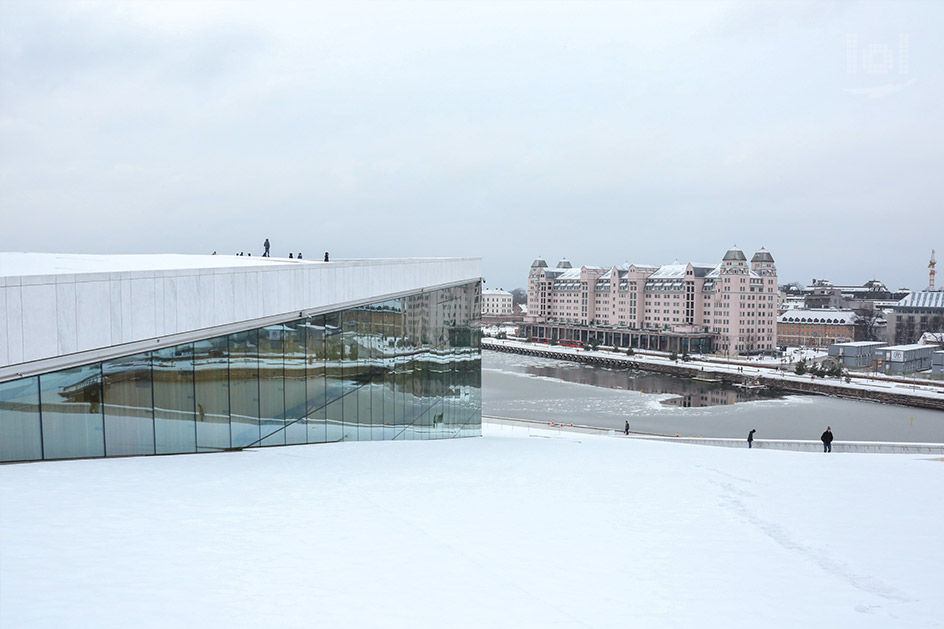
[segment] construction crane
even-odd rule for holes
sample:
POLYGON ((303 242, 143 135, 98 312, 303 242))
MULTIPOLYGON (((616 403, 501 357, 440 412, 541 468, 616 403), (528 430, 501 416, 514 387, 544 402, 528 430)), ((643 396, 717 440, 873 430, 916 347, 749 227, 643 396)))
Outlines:
POLYGON ((928 267, 929 269, 929 290, 935 290, 935 277, 936 273, 935 269, 936 263, 935 256, 935 252, 932 248, 932 252, 928 267))

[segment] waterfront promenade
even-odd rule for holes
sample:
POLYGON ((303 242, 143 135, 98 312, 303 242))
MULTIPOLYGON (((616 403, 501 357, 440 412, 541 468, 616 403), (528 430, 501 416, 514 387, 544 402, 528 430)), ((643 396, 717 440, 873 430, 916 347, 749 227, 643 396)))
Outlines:
POLYGON ((673 361, 664 355, 637 352, 631 356, 605 349, 591 350, 509 340, 497 340, 486 338, 481 341, 484 349, 593 364, 615 368, 636 369, 689 378, 707 379, 729 384, 757 384, 785 392, 810 393, 938 410, 944 410, 944 384, 924 379, 907 381, 901 379, 875 378, 862 374, 852 375, 850 382, 837 378, 816 378, 810 375, 800 375, 774 366, 711 360, 700 357, 686 362, 679 359, 673 361))

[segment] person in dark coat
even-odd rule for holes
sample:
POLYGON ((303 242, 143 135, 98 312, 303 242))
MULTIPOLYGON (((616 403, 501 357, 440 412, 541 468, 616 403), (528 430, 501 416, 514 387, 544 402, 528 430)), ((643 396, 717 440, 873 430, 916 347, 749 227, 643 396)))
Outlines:
POLYGON ((629 433, 629 426, 628 419, 625 423, 624 430, 624 435, 628 435, 629 433))
POLYGON ((290 251, 288 258, 289 256, 289 259, 293 259, 293 255, 290 251))
POLYGON ((264 250, 263 257, 269 257, 270 244, 268 238, 266 238, 264 242, 264 250))
POLYGON ((298 259, 302 259, 303 257, 301 252, 298 252, 297 256, 295 257, 298 259))
POLYGON ((329 253, 327 252, 325 252, 324 257, 324 262, 329 262, 329 253))
POLYGON ((828 426, 825 432, 821 435, 821 439, 824 445, 824 453, 831 452, 831 446, 833 439, 833 434, 830 427, 828 426))
POLYGON ((756 429, 752 429, 749 433, 747 439, 748 444, 749 448, 752 448, 752 444, 754 436, 754 434, 756 431, 756 429))

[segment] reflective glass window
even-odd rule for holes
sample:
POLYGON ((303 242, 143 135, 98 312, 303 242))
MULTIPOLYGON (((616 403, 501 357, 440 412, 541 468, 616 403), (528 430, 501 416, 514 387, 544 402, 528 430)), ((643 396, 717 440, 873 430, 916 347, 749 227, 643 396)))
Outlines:
POLYGON ((383 304, 377 304, 371 309, 368 330, 370 341, 370 368, 371 372, 370 387, 371 409, 371 440, 383 440, 387 438, 385 434, 384 399, 386 365, 385 326, 385 312, 383 304))
POLYGON ((102 362, 106 456, 143 455, 155 453, 151 369, 151 353, 145 353, 102 362))
POLYGON ((307 405, 308 409, 307 420, 307 443, 320 443, 327 441, 325 419, 325 407, 327 399, 325 378, 326 374, 326 355, 325 334, 326 324, 324 316, 315 316, 309 318, 306 323, 306 359, 307 368, 306 373, 307 405))
POLYGON ((42 458, 42 444, 41 421, 39 403, 39 384, 38 377, 33 377, 0 383, 0 462, 38 460, 42 458))
POLYGON ((152 352, 152 362, 154 410, 155 451, 159 454, 196 452, 196 424, 193 350, 192 344, 182 344, 152 352))
POLYGON ((228 337, 224 336, 193 343, 194 379, 197 447, 199 451, 217 451, 231 448, 230 422, 228 337))
POLYGON ((259 443, 261 437, 259 418, 259 375, 258 329, 229 335, 229 367, 230 423, 232 447, 245 447, 259 443))
POLYGON ((324 340, 325 344, 325 388, 326 402, 330 402, 338 399, 343 395, 344 389, 342 368, 344 355, 344 345, 341 324, 341 313, 332 313, 325 316, 324 340))
POLYGON ((285 408, 283 334, 284 327, 280 324, 259 329, 259 385, 260 403, 261 445, 285 445, 285 408))
POLYGON ((283 336, 285 402, 285 417, 286 421, 285 438, 287 444, 301 444, 307 442, 307 428, 306 367, 306 345, 307 339, 306 320, 297 320, 285 324, 283 336))
POLYGON ((44 455, 46 459, 55 459, 105 456, 105 438, 102 410, 101 370, 100 363, 40 375, 40 390, 44 455))

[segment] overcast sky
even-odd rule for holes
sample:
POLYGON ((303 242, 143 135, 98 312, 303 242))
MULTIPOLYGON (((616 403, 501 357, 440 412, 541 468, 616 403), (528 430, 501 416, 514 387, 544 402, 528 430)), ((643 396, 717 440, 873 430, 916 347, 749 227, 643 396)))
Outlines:
POLYGON ((826 277, 839 284, 878 278, 892 287, 925 288, 931 248, 944 255, 944 80, 944 3, 529 3, 80 3, 0 2, 0 251, 258 253, 267 236, 276 256, 299 251, 313 257, 479 256, 489 288, 525 286, 529 263, 540 254, 552 265, 565 256, 576 265, 716 261, 735 243, 749 255, 765 245, 777 260, 781 282, 826 277))

